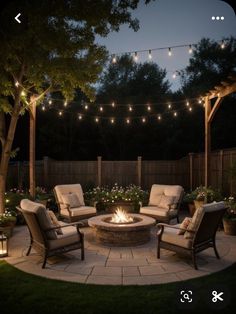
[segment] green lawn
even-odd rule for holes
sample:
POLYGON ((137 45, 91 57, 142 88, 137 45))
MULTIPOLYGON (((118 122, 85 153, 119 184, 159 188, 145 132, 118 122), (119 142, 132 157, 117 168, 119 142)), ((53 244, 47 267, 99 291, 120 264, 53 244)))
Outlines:
POLYGON ((55 313, 55 314, 64 313, 68 314, 73 313, 104 313, 143 313, 147 314, 174 313, 199 313, 205 308, 205 313, 233 313, 235 309, 235 305, 229 305, 226 309, 218 311, 212 311, 207 309, 207 305, 204 301, 204 296, 208 286, 221 283, 227 285, 231 291, 232 301, 236 294, 236 264, 227 269, 215 274, 201 278, 187 281, 195 287, 199 295, 199 301, 195 311, 185 310, 178 309, 175 302, 175 293, 178 284, 174 283, 169 284, 146 286, 101 286, 71 283, 47 279, 25 273, 2 261, 0 264, 0 313, 3 314, 7 313, 11 314, 18 313, 40 314, 55 313))

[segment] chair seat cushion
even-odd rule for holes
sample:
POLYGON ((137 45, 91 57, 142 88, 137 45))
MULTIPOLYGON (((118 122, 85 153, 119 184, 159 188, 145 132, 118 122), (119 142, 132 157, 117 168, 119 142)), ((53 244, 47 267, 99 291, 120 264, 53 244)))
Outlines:
MULTIPOLYGON (((55 240, 50 240, 49 243, 49 249, 55 249, 64 247, 70 245, 77 244, 81 241, 80 240, 78 233, 75 231, 76 232, 67 233, 60 236, 55 240)), ((68 228, 63 228, 66 229, 68 228)))
POLYGON ((140 213, 143 214, 151 215, 155 216, 168 217, 166 216, 172 217, 176 216, 177 212, 177 210, 171 210, 169 211, 168 209, 155 206, 145 206, 140 208, 140 213))
MULTIPOLYGON (((82 206, 75 208, 71 208, 71 215, 72 217, 88 215, 92 215, 92 214, 96 215, 96 208, 91 206, 82 206)), ((66 210, 62 210, 61 213, 62 214, 66 216, 69 216, 69 212, 66 210)))
MULTIPOLYGON (((192 240, 191 239, 187 239, 182 235, 178 235, 178 229, 176 229, 168 227, 164 227, 164 231, 162 235, 161 240, 162 241, 175 245, 186 248, 191 248, 192 244, 192 240)), ((176 225, 174 225, 180 227, 180 224, 176 225)))

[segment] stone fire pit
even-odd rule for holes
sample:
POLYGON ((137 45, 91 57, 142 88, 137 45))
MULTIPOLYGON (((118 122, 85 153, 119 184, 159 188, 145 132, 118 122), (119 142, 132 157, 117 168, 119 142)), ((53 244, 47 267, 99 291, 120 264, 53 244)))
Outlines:
POLYGON ((129 214, 129 216, 133 218, 133 222, 121 223, 115 223, 111 222, 112 214, 107 214, 93 217, 88 220, 88 223, 95 231, 96 240, 100 243, 110 246, 135 246, 143 244, 150 240, 150 231, 151 227, 155 225, 156 221, 152 218, 143 215, 137 214, 129 214))

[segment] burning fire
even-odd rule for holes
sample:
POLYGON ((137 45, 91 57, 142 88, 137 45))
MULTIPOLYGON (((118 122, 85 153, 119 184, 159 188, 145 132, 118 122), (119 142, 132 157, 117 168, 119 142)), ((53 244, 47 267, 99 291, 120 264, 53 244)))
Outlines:
POLYGON ((117 209, 113 215, 111 219, 111 222, 114 223, 126 223, 133 222, 133 218, 126 213, 122 208, 117 208, 117 209))

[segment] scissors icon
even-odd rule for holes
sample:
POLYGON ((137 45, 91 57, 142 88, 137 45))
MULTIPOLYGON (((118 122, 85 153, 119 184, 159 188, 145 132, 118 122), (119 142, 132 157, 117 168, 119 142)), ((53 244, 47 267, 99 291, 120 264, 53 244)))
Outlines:
POLYGON ((213 299, 212 297, 212 302, 216 303, 218 301, 223 301, 224 299, 220 297, 224 294, 223 292, 217 293, 217 291, 212 291, 213 299))

